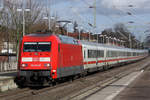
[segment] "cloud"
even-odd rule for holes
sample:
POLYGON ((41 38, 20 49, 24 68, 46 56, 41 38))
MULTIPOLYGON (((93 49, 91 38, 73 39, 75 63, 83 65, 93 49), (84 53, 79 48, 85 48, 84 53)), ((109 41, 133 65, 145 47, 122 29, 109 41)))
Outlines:
MULTIPOLYGON (((99 14, 106 15, 122 15, 120 14, 124 15, 125 13, 125 12, 129 11, 135 13, 133 14, 150 13, 150 0, 96 0, 97 13, 99 14), (131 5, 134 7, 129 7, 129 5, 131 5)), ((88 13, 92 13, 92 11, 93 10, 89 9, 90 4, 92 6, 94 2, 94 0, 44 0, 45 2, 50 1, 52 6, 58 7, 57 5, 59 5, 59 7, 58 9, 62 7, 65 8, 69 7, 73 6, 74 8, 79 9, 79 13, 84 13, 84 14, 88 13), (66 7, 64 6, 61 5, 66 5, 66 7)), ((71 8, 67 8, 69 9, 71 8)))
POLYGON ((101 4, 106 6, 107 8, 111 8, 115 7, 121 9, 127 9, 129 5, 133 5, 133 7, 140 8, 146 7, 144 6, 147 5, 149 2, 150 4, 150 1, 148 0, 102 0, 101 3, 101 4))
POLYGON ((138 14, 145 13, 149 13, 150 11, 150 0, 103 0, 99 1, 100 5, 104 8, 102 9, 105 9, 109 11, 114 11, 114 12, 118 11, 116 12, 121 11, 119 12, 123 11, 121 12, 126 11, 124 12, 129 11, 133 11, 134 9, 134 13, 138 14), (131 5, 134 7, 129 7, 131 5))

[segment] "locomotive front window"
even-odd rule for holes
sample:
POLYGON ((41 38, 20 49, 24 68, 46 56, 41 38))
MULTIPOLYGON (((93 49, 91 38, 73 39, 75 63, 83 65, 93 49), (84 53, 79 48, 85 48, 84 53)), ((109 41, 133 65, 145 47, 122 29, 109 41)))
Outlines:
POLYGON ((51 49, 51 42, 25 42, 24 45, 24 50, 23 48, 24 52, 49 52, 51 49))
POLYGON ((25 42, 24 45, 24 52, 35 52, 37 49, 37 42, 25 42))
POLYGON ((49 42, 38 42, 38 50, 36 51, 42 52, 46 52, 50 51, 51 47, 51 43, 49 42))

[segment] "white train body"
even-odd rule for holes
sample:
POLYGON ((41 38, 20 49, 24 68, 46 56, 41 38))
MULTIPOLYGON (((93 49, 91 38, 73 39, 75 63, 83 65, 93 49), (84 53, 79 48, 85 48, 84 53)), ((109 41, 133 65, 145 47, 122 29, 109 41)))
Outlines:
POLYGON ((81 41, 82 46, 83 58, 84 66, 84 70, 91 71, 95 71, 99 69, 107 69, 107 68, 118 64, 122 64, 131 62, 139 60, 146 57, 147 55, 148 57, 148 50, 140 50, 132 49, 116 46, 106 45, 97 43, 93 43, 89 42, 81 41))

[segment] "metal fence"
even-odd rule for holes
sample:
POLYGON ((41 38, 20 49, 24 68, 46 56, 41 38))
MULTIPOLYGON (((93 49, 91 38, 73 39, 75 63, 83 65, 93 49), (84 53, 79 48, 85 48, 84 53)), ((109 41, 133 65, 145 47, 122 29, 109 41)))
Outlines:
POLYGON ((0 62, 0 72, 14 71, 17 70, 17 62, 0 62))
POLYGON ((6 54, 0 54, 0 72, 4 72, 13 71, 17 70, 17 64, 16 55, 14 54, 8 54, 10 55, 6 54))

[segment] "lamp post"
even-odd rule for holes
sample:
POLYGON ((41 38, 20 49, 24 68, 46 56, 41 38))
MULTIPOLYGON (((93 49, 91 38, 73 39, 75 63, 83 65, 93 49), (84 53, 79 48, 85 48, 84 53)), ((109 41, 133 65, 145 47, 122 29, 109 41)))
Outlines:
POLYGON ((121 39, 120 42, 120 46, 122 46, 123 41, 121 39))
POLYGON ((108 44, 110 44, 110 38, 112 37, 108 37, 108 44))
POLYGON ((106 36, 106 44, 109 44, 109 37, 106 36))
POLYGON ((114 36, 114 45, 118 44, 117 43, 116 39, 117 40, 114 36))
POLYGON ((79 29, 79 41, 81 38, 81 30, 84 28, 82 27, 77 28, 79 29))
POLYGON ((130 45, 129 43, 131 49, 132 47, 132 45, 131 34, 129 34, 129 39, 130 45))
POLYGON ((98 36, 98 32, 97 34, 97 44, 99 39, 98 36))
POLYGON ((121 41, 122 40, 118 39, 118 45, 121 46, 121 41))
POLYGON ((103 35, 102 34, 98 36, 102 39, 99 41, 102 43, 103 43, 103 35), (101 38, 101 37, 102 37, 102 38, 101 38))
POLYGON ((50 30, 50 18, 48 17, 43 17, 44 20, 48 20, 48 30, 50 30))
POLYGON ((24 9, 17 9, 18 13, 19 12, 23 11, 22 12, 23 17, 22 15, 23 18, 23 37, 25 34, 25 11, 28 12, 30 11, 30 9, 26 9, 22 8, 24 9))
MULTIPOLYGON (((104 44, 106 39, 104 38, 108 35, 103 35, 103 42, 104 44)), ((107 41, 106 40, 106 42, 107 42, 107 41)))
POLYGON ((90 42, 90 37, 91 31, 89 29, 89 40, 90 42))
POLYGON ((51 20, 52 20, 56 19, 54 17, 50 17, 44 16, 43 18, 44 20, 48 20, 48 30, 51 30, 51 20))
POLYGON ((51 18, 51 7, 50 0, 46 0, 47 4, 48 16, 48 27, 49 31, 51 27, 51 22, 50 24, 51 18))
MULTIPOLYGON (((96 25, 96 0, 94 0, 93 6, 89 6, 89 8, 93 8, 94 10, 94 21, 93 25, 89 25, 92 26, 94 31, 95 31, 96 25)), ((98 36, 97 35, 97 37, 98 37, 98 36)), ((98 40, 97 39, 97 41, 98 41, 98 40)))
MULTIPOLYGON (((71 22, 67 24, 67 26, 70 25, 72 25, 72 22, 71 22)), ((67 30, 67 36, 69 36, 68 31, 68 27, 67 30)))
POLYGON ((121 46, 124 46, 123 42, 125 41, 121 40, 121 46))

